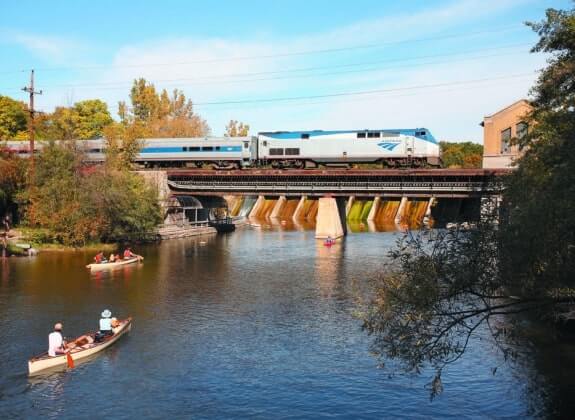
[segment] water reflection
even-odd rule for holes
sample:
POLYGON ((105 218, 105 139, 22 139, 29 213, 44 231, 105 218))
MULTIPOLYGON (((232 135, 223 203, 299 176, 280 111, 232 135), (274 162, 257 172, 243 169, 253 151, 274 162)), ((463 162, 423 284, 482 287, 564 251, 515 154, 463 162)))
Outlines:
POLYGON ((314 231, 280 224, 264 228, 240 227, 234 234, 203 236, 142 247, 136 251, 146 257, 142 265, 92 276, 84 266, 93 256, 82 252, 42 254, 36 259, 11 259, 1 266, 0 305, 0 418, 39 417, 55 413, 60 417, 111 416, 250 418, 294 417, 309 418, 335 416, 346 418, 420 417, 525 417, 534 403, 535 413, 570 414, 570 395, 575 352, 549 363, 550 351, 518 374, 504 364, 494 377, 488 367, 500 362, 483 342, 474 343, 470 355, 444 373, 445 394, 430 404, 424 387, 429 377, 388 377, 387 373, 376 368, 377 362, 368 352, 370 340, 360 329, 360 322, 352 317, 358 288, 362 293, 371 289, 369 280, 385 268, 385 254, 396 238, 396 233, 354 233, 328 247, 314 238, 314 231), (113 346, 73 369, 29 380, 26 376, 26 358, 46 350, 47 336, 56 320, 62 320, 69 337, 97 328, 100 311, 108 307, 116 317, 134 316, 133 331, 113 346), (527 376, 532 374, 538 397, 548 390, 549 404, 522 393, 527 376))

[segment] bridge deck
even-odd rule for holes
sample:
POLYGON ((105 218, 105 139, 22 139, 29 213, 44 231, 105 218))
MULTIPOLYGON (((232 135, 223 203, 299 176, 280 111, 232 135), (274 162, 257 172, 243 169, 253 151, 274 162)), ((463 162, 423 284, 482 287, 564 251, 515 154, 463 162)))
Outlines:
POLYGON ((456 197, 466 197, 500 193, 501 188, 500 177, 510 172, 509 170, 493 169, 417 169, 361 170, 357 169, 347 170, 340 169, 318 170, 278 170, 258 169, 223 171, 188 169, 176 169, 167 171, 169 186, 175 194, 192 194, 215 195, 233 194, 244 195, 278 195, 295 196, 299 195, 318 196, 332 195, 347 196, 351 195, 364 196, 402 196, 425 197, 433 196, 456 197))

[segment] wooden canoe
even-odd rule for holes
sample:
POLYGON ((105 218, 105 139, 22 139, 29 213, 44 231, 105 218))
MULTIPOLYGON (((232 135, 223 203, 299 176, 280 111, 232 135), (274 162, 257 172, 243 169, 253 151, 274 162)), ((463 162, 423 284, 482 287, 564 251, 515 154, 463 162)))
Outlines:
MULTIPOLYGON (((132 318, 130 316, 128 319, 122 320, 114 335, 106 337, 102 342, 87 344, 75 348, 70 351, 70 354, 73 360, 80 360, 99 352, 110 346, 131 329, 132 318)), ((38 356, 32 358, 28 361, 29 377, 48 369, 67 365, 67 358, 66 354, 59 355, 52 357, 46 352, 38 356)), ((85 334, 94 337, 95 333, 85 334)))
POLYGON ((125 265, 134 263, 142 261, 143 257, 137 256, 139 257, 128 258, 130 259, 124 259, 113 262, 99 263, 95 263, 89 264, 85 267, 90 269, 91 271, 95 271, 107 269, 111 269, 125 265))

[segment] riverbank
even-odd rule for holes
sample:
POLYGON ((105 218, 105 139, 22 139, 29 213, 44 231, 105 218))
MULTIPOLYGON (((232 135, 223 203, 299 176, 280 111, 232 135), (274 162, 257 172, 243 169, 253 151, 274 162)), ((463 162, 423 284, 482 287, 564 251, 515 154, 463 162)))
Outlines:
POLYGON ((50 240, 50 234, 46 230, 26 227, 18 227, 7 232, 7 249, 10 255, 27 255, 27 249, 32 248, 39 251, 46 252, 57 252, 82 250, 87 251, 113 251, 117 249, 118 245, 114 243, 109 243, 93 242, 87 243, 81 246, 72 246, 66 245, 50 240), (23 253, 16 252, 21 249, 23 253))

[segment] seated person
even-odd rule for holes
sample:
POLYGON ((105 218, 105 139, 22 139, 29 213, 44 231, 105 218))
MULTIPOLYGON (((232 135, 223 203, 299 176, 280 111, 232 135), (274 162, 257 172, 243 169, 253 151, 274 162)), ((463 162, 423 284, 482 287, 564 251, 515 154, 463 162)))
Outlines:
POLYGON ((97 264, 106 263, 107 261, 104 256, 103 251, 100 251, 94 258, 94 260, 97 264))
POLYGON ((49 356, 54 357, 58 355, 64 354, 68 352, 65 341, 63 340, 62 331, 62 324, 57 322, 54 326, 54 331, 49 334, 49 347, 48 352, 49 356))
POLYGON ((101 315, 102 317, 99 322, 99 329, 100 334, 106 336, 113 335, 113 332, 111 324, 111 320, 110 318, 112 314, 110 313, 112 312, 107 309, 103 311, 101 315))
POLYGON ((108 260, 110 261, 108 262, 114 262, 116 261, 116 257, 114 253, 111 253, 108 260))
POLYGON ((132 252, 130 247, 127 247, 125 250, 123 255, 124 259, 128 259, 137 257, 137 255, 132 252))

